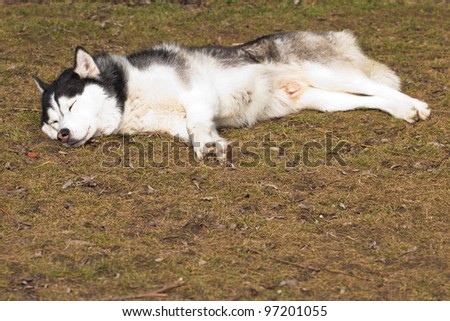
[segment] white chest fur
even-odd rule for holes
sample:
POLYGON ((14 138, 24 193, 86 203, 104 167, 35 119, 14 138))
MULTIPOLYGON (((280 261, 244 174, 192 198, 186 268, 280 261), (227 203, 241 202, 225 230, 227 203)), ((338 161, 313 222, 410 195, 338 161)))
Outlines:
POLYGON ((173 69, 162 66, 155 66, 143 71, 132 68, 129 73, 128 92, 128 97, 126 101, 123 116, 118 131, 119 133, 154 132, 165 132, 182 137, 187 139, 186 124, 186 114, 184 109, 180 103, 177 94, 183 85, 180 81, 173 69))

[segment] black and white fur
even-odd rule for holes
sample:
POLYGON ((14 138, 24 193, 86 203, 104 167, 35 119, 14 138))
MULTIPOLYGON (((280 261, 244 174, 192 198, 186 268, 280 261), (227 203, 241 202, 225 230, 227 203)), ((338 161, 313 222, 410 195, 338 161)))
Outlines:
POLYGON ((284 116, 305 109, 333 112, 364 108, 378 109, 411 123, 429 117, 430 113, 427 104, 400 92, 400 80, 388 67, 365 56, 357 46, 354 36, 347 31, 320 33, 303 32, 299 31, 266 36, 244 44, 231 47, 214 46, 198 47, 188 47, 171 44, 165 44, 126 57, 104 53, 93 57, 80 47, 76 48, 73 68, 66 70, 50 85, 36 78, 36 82, 42 94, 42 129, 51 139, 59 139, 67 146, 74 147, 82 145, 94 136, 151 131, 163 131, 191 142, 199 158, 212 151, 220 155, 227 143, 218 133, 218 128, 250 126, 261 120, 284 116))

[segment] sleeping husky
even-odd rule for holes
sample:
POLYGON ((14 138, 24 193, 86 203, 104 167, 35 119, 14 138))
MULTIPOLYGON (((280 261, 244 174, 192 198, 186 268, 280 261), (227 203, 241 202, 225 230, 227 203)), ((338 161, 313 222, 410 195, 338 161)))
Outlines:
POLYGON ((74 67, 66 70, 49 85, 35 77, 38 88, 42 94, 42 110, 41 125, 44 133, 70 147, 81 146, 93 137, 101 135, 161 131, 177 136, 193 145, 196 155, 200 158, 211 153, 222 158, 227 142, 219 135, 218 128, 250 126, 259 121, 287 115, 305 109, 312 109, 325 112, 344 111, 360 108, 378 109, 411 123, 429 117, 430 113, 427 104, 400 92, 400 81, 396 74, 386 66, 370 59, 361 52, 352 34, 346 31, 338 32, 315 33, 298 31, 265 36, 247 43, 231 47, 214 46, 188 47, 171 44, 164 44, 125 57, 106 53, 92 56, 80 46, 75 49, 74 67))

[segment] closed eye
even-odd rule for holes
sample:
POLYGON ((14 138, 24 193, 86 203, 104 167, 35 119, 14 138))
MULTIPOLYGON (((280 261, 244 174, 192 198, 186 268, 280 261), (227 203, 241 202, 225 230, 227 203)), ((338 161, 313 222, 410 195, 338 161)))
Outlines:
POLYGON ((72 109, 72 108, 76 102, 77 101, 74 101, 71 106, 70 106, 68 110, 69 110, 69 113, 72 109))
POLYGON ((58 121, 56 120, 52 122, 51 121, 50 125, 58 123, 58 121))

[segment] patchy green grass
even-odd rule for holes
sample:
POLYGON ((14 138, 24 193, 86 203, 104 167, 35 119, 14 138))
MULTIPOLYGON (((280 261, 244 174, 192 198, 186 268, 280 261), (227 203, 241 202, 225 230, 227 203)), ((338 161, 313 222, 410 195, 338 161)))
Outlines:
POLYGON ((267 300, 450 300, 449 278, 450 138, 449 124, 449 6, 444 4, 383 4, 379 2, 341 1, 326 5, 295 6, 289 3, 256 5, 233 2, 232 6, 222 2, 199 6, 156 5, 138 6, 91 4, 12 5, 0 7, 1 63, 1 143, 0 300, 91 300, 150 292, 183 279, 184 285, 168 292, 168 300, 219 300, 242 299, 267 300), (240 144, 236 151, 235 168, 189 161, 189 148, 165 135, 135 135, 124 144, 121 137, 102 138, 79 149, 67 149, 46 138, 39 128, 39 95, 30 76, 36 75, 48 81, 71 64, 74 46, 81 45, 94 52, 106 50, 124 54, 164 41, 176 41, 187 44, 234 44, 273 32, 306 29, 319 31, 352 29, 370 56, 393 67, 403 79, 405 92, 429 103, 433 112, 430 120, 410 125, 377 111, 324 114, 310 111, 262 123, 250 129, 225 129, 222 135, 240 144), (327 133, 331 133, 333 145, 345 142, 339 153, 346 165, 332 158, 327 166, 327 133), (309 167, 302 159, 295 161, 314 140, 316 148, 309 149, 309 167), (156 157, 153 165, 148 158, 150 145, 156 157), (119 156, 128 150, 130 157, 124 160, 119 156), (184 164, 174 163, 178 152, 184 164))

